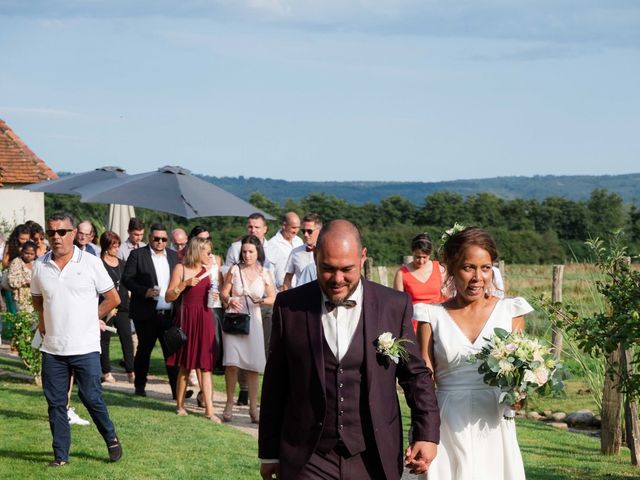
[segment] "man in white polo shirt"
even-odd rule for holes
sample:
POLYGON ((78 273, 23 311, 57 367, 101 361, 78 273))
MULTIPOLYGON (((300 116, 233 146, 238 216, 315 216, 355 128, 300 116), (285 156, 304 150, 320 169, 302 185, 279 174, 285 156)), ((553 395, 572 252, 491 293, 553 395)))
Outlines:
POLYGON ((68 463, 71 438, 69 422, 67 416, 67 396, 71 372, 74 372, 80 398, 107 444, 110 461, 118 461, 122 455, 122 449, 102 396, 100 356, 100 332, 105 326, 101 319, 121 302, 114 285, 100 259, 72 245, 76 233, 72 216, 68 214, 54 214, 48 219, 46 232, 52 250, 36 261, 33 268, 31 287, 34 307, 39 317, 38 329, 44 338, 41 348, 43 390, 48 403, 49 421, 53 439, 54 461, 49 463, 49 467, 59 467, 68 463), (103 295, 103 301, 98 305, 99 295, 103 295))

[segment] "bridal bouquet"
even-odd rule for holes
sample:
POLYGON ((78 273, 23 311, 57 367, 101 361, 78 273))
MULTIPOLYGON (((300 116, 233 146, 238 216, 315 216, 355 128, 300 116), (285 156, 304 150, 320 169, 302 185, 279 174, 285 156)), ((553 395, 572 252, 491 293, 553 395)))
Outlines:
POLYGON ((562 366, 554 357, 549 347, 543 344, 537 339, 531 338, 522 333, 510 333, 503 329, 496 328, 487 345, 483 347, 479 353, 470 356, 468 362, 473 363, 480 362, 478 372, 483 375, 485 384, 498 387, 502 390, 498 401, 505 406, 504 418, 513 418, 514 413, 510 406, 522 401, 534 393, 544 395, 561 392, 564 388, 562 381, 562 366))

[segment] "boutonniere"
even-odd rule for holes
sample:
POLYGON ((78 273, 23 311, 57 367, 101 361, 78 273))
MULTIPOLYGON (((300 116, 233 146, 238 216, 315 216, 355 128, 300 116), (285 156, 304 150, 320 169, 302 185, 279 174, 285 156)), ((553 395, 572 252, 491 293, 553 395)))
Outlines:
POLYGON ((385 357, 398 364, 400 360, 406 362, 408 359, 408 353, 404 343, 412 343, 411 340, 402 338, 398 339, 392 336, 391 332, 384 332, 377 338, 376 345, 376 352, 383 357, 385 357))

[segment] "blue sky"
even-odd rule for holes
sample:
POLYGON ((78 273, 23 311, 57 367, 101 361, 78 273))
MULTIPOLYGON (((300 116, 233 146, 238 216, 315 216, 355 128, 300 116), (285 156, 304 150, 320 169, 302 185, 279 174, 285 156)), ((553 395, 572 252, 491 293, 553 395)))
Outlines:
POLYGON ((56 171, 82 171, 106 165, 118 165, 135 174, 169 164, 180 165, 197 173, 221 176, 249 176, 302 180, 365 180, 430 181, 515 175, 616 174, 640 172, 640 3, 634 0, 488 0, 447 0, 180 0, 0 0, 0 116, 56 171))

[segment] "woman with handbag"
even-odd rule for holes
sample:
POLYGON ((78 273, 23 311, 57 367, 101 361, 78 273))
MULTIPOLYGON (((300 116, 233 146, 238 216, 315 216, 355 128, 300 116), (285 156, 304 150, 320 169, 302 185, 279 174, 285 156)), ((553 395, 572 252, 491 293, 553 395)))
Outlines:
POLYGON ((182 264, 177 264, 174 268, 165 298, 167 302, 175 302, 180 297, 180 304, 176 311, 175 324, 180 327, 186 336, 186 340, 178 350, 167 358, 167 365, 180 367, 177 382, 176 403, 177 415, 182 416, 187 415, 184 405, 187 382, 190 370, 195 369, 201 382, 200 387, 205 405, 205 418, 220 422, 213 414, 213 389, 211 373, 214 367, 215 353, 214 349, 215 333, 211 310, 206 306, 211 285, 209 272, 211 261, 211 244, 208 239, 193 237, 187 244, 182 264))
POLYGON ((227 307, 222 325, 223 333, 225 377, 227 399, 223 415, 224 422, 231 421, 234 402, 234 394, 239 368, 245 370, 249 391, 249 413, 252 423, 258 423, 257 401, 258 375, 264 371, 266 361, 264 345, 261 311, 260 305, 272 305, 275 299, 274 281, 271 274, 263 268, 265 257, 263 246, 258 238, 252 234, 241 238, 241 247, 240 262, 232 267, 226 276, 223 288, 220 294, 222 301, 227 307))
MULTIPOLYGON (((116 327, 123 355, 125 369, 129 383, 134 383, 134 351, 132 338, 131 323, 129 319, 129 293, 121 281, 125 266, 125 262, 118 257, 119 248, 121 244, 121 240, 117 233, 110 231, 105 231, 100 238, 101 252, 100 256, 104 266, 113 282, 121 300, 120 304, 107 317, 106 324, 116 327)), ((116 381, 111 372, 110 352, 111 332, 106 330, 101 332, 101 356, 102 382, 115 383, 116 381)))

